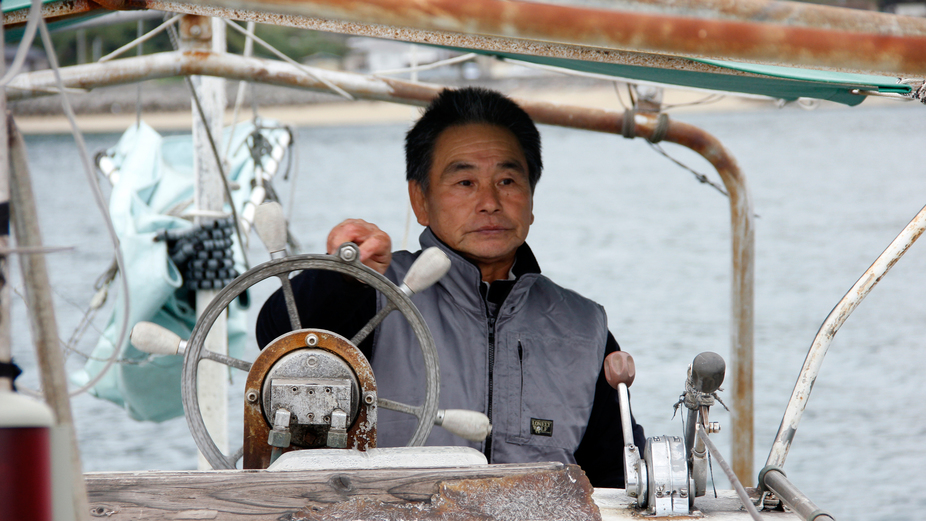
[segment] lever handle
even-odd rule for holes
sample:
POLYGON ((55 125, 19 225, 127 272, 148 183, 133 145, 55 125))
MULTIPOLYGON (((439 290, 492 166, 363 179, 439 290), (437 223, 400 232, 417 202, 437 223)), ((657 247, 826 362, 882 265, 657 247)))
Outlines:
POLYGON ((427 289, 447 273, 451 265, 451 261, 447 255, 437 247, 430 247, 423 252, 411 266, 403 281, 401 289, 409 296, 427 289))
POLYGON ((186 346, 186 342, 181 339, 181 337, 161 326, 150 322, 139 322, 133 327, 130 337, 130 341, 137 349, 151 354, 168 355, 182 354, 186 346))
POLYGON ((617 351, 610 354, 605 358, 604 365, 604 369, 606 380, 613 388, 617 389, 619 384, 624 383, 627 387, 631 386, 635 378, 635 364, 632 356, 625 352, 621 351, 617 351))
POLYGON ((270 253, 272 258, 277 258, 276 253, 285 251, 287 235, 285 218, 282 207, 279 203, 274 201, 264 203, 258 206, 255 212, 254 221, 254 226, 261 240, 267 248, 270 253))
POLYGON ((696 356, 691 367, 691 386, 702 393, 709 394, 715 392, 723 382, 725 374, 725 361, 719 354, 711 352, 703 352, 696 356))
POLYGON ((491 433, 492 426, 488 418, 485 414, 476 411, 459 409, 450 409, 448 410, 438 410, 437 416, 435 420, 435 425, 441 426, 446 430, 467 440, 479 442, 485 440, 487 436, 491 433))

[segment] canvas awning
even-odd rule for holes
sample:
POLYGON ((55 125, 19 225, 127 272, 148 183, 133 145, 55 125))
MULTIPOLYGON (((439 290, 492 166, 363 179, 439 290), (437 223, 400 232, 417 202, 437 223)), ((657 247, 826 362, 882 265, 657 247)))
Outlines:
MULTIPOLYGON (((768 96, 791 101, 800 98, 811 98, 832 101, 852 106, 861 103, 865 98, 864 93, 882 93, 910 95, 912 86, 898 83, 898 78, 893 77, 845 73, 798 68, 696 58, 678 58, 685 61, 706 65, 705 70, 695 70, 691 67, 675 68, 649 67, 620 63, 613 63, 516 53, 495 50, 446 47, 465 52, 472 52, 542 65, 630 80, 726 92, 768 96)), ((30 4, 30 0, 7 0, 3 2, 3 13, 27 9, 30 4)), ((93 9, 82 16, 95 16, 110 12, 102 9, 93 9)), ((60 24, 73 23, 79 19, 79 15, 61 20, 60 24)), ((43 0, 47 4, 60 4, 60 0, 43 0)), ((8 31, 9 36, 15 37, 17 31, 8 31)))
POLYGON ((855 91, 906 95, 911 93, 911 86, 898 83, 898 78, 787 67, 691 58, 686 59, 724 69, 730 73, 719 73, 657 68, 622 64, 586 61, 554 57, 465 49, 455 49, 462 52, 473 52, 536 64, 625 79, 719 91, 760 95, 792 101, 801 98, 811 98, 831 101, 853 106, 862 102, 866 96, 853 93, 855 91))

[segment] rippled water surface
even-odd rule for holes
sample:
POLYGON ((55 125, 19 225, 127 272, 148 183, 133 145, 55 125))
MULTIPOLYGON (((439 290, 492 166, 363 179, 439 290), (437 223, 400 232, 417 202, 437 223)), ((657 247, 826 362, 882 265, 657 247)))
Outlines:
MULTIPOLYGON (((545 172, 535 197, 535 221, 529 240, 547 276, 605 305, 616 339, 635 356, 639 374, 632 389, 635 414, 649 435, 682 433, 679 419, 672 420, 672 407, 683 388, 686 366, 700 351, 713 350, 729 358, 730 280, 729 212, 726 198, 654 152, 645 143, 615 136, 543 127, 545 172)), ((926 202, 926 148, 922 144, 923 107, 911 104, 894 107, 689 114, 677 117, 706 129, 726 143, 749 180, 756 214, 755 382, 756 398, 755 469, 763 465, 806 351, 824 318, 867 267, 926 202)), ((923 389, 926 360, 926 245, 916 244, 850 318, 834 340, 785 466, 786 472, 817 504, 843 520, 910 520, 926 518, 926 500, 914 486, 926 462, 926 408, 923 389)), ((321 252, 328 228, 348 216, 379 223, 401 246, 407 217, 402 146, 404 125, 297 129, 298 164, 293 201, 293 229, 306 251, 321 252)), ((46 244, 73 246, 73 251, 48 257, 62 337, 68 337, 80 320, 97 278, 113 257, 78 164, 70 136, 35 136, 27 138, 46 244)), ((195 448, 182 417, 159 425, 134 422, 113 405, 83 395, 73 401, 85 470, 182 469, 195 467, 195 448)), ((15 354, 28 369, 22 383, 36 381, 23 304, 19 298, 14 313, 15 354)), ((705 161, 670 144, 665 149, 698 171, 716 176, 705 161)), ((112 146, 118 135, 87 136, 92 149, 112 146)), ((711 419, 729 425, 729 414, 716 407, 711 419)), ((714 437, 728 454, 729 432, 714 437)), ((276 185, 287 200, 293 180, 276 185)), ((85 350, 96 341, 92 329, 80 346, 85 350)), ((410 247, 417 247, 418 225, 411 228, 410 247)), ((253 246, 251 258, 261 262, 267 255, 253 246)), ((716 465, 718 487, 729 487, 716 465)), ((272 287, 256 290, 258 303, 272 287)), ((105 312, 94 324, 101 329, 105 312)))

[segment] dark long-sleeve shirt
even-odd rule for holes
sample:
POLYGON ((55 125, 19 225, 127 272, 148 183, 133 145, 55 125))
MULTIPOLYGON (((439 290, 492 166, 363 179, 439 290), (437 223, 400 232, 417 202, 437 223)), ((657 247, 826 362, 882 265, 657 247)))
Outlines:
MULTIPOLYGON (((375 289, 334 272, 309 270, 301 273, 292 279, 293 289, 303 327, 326 329, 350 338, 376 314, 376 294, 375 289)), ((624 488, 624 479, 622 433, 617 391, 608 384, 602 370, 597 380, 594 401, 584 437, 574 454, 576 461, 585 471, 594 487, 624 488)), ((284 298, 281 291, 277 291, 263 306, 258 319, 256 331, 258 343, 261 348, 280 335, 291 331, 284 298)), ((488 288, 483 284, 483 296, 490 321, 492 313, 506 298, 514 281, 495 281, 488 288)), ((527 271, 540 271, 532 255, 515 264, 513 272, 516 277, 527 271)), ((359 347, 368 359, 373 359, 374 334, 366 338, 359 347)), ((641 448, 645 441, 642 427, 633 422, 634 444, 641 448)), ((609 331, 604 356, 621 349, 609 331)))

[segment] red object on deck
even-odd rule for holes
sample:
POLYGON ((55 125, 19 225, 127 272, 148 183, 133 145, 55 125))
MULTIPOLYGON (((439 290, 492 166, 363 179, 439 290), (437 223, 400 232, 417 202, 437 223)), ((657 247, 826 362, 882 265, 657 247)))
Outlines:
POLYGON ((0 427, 0 521, 53 521, 50 431, 48 427, 0 427))

